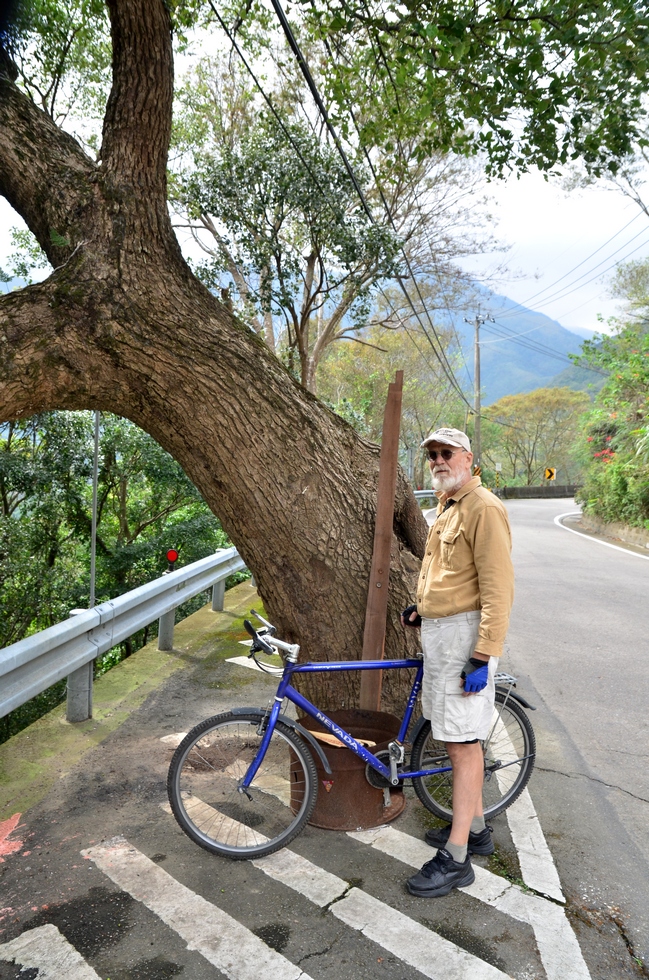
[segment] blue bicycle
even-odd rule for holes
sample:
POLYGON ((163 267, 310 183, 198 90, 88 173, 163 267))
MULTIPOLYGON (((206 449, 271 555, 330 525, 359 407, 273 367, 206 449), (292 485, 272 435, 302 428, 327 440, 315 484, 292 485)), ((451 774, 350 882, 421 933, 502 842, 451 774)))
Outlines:
MULTIPOLYGON (((314 752, 326 774, 332 774, 324 744, 310 731, 281 711, 285 698, 320 724, 325 738, 349 749, 366 763, 366 777, 374 787, 398 788, 409 778, 420 800, 435 816, 452 820, 452 771, 444 744, 433 739, 429 721, 420 718, 406 741, 422 679, 424 662, 419 658, 394 660, 298 663, 299 646, 277 639, 273 625, 251 610, 265 627, 257 631, 248 620, 243 624, 252 638, 251 655, 262 669, 270 669, 257 655, 281 653, 284 664, 271 708, 237 708, 202 721, 187 734, 174 753, 168 775, 167 786, 171 808, 181 828, 193 841, 210 851, 236 859, 257 858, 284 847, 300 833, 312 815, 317 800, 318 780, 314 752), (334 673, 355 670, 389 670, 415 669, 415 676, 399 731, 386 751, 373 754, 370 747, 340 727, 292 686, 293 675, 304 673, 334 673), (408 744, 412 745, 408 764, 405 751, 408 744)), ((524 708, 532 708, 513 688, 516 678, 500 673, 496 677, 496 699, 491 730, 483 745, 485 763, 483 791, 486 818, 500 813, 518 797, 530 779, 535 757, 535 735, 524 708)))

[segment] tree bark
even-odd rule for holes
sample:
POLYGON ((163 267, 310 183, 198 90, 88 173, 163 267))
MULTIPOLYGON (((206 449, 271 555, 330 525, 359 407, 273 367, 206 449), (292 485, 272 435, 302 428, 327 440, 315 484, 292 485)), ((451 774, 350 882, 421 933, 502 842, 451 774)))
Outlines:
MULTIPOLYGON (((0 190, 25 219, 56 268, 47 281, 7 295, 0 302, 0 418, 9 420, 52 408, 99 409, 127 417, 148 432, 178 460, 218 517, 255 576, 264 605, 284 638, 300 642, 304 655, 317 660, 360 657, 374 526, 379 453, 289 376, 258 335, 243 325, 194 278, 182 257, 169 220, 166 199, 166 161, 171 119, 172 67, 170 26, 162 0, 109 0, 114 52, 113 87, 107 107, 101 161, 97 166, 5 77, 0 77, 0 190)), ((425 542, 426 526, 403 472, 397 482, 386 654, 404 654, 408 642, 398 621, 399 611, 410 602, 425 542)), ((315 692, 323 707, 355 704, 358 678, 315 692)), ((384 705, 401 699, 403 685, 386 671, 384 705)))

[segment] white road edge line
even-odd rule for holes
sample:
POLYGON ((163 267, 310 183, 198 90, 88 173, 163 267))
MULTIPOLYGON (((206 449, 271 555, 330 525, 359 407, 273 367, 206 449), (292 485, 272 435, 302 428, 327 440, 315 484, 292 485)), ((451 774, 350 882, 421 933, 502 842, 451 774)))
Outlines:
POLYGON ((508 975, 379 900, 314 864, 287 848, 265 857, 250 862, 270 877, 301 894, 321 908, 331 904, 329 911, 344 923, 432 980, 504 980, 508 975))
POLYGON ((543 832, 529 792, 526 787, 518 798, 505 812, 520 865, 523 880, 528 887, 562 903, 566 901, 562 891, 559 877, 555 863, 543 832))
POLYGON ((101 871, 123 890, 139 901, 155 914, 187 943, 187 948, 198 952, 231 980, 257 980, 261 977, 271 977, 275 980, 312 980, 299 967, 272 949, 235 919, 179 882, 129 843, 125 838, 119 836, 81 852, 84 857, 93 861, 101 871))
POLYGON ((569 527, 562 523, 562 519, 573 516, 578 516, 582 513, 579 511, 575 512, 569 512, 559 515, 554 518, 554 523, 565 530, 577 535, 584 539, 588 540, 638 558, 644 560, 649 560, 649 556, 639 554, 626 548, 604 541, 599 538, 590 536, 569 527))
POLYGON ((39 980, 60 980, 64 977, 68 980, 102 980, 93 968, 88 965, 81 955, 68 941, 53 924, 46 924, 36 928, 27 930, 15 939, 0 946, 0 959, 12 963, 19 964, 24 968, 32 968, 38 971, 39 980))
MULTIPOLYGON (((549 980, 592 980, 575 935, 562 907, 530 893, 474 864, 476 879, 474 884, 460 890, 505 914, 530 925, 534 932, 541 960, 549 980)), ((419 868, 436 853, 429 845, 389 826, 385 826, 362 832, 348 832, 348 836, 358 841, 369 845, 414 868, 419 868)))
MULTIPOLYGON (((527 788, 525 788, 515 802, 505 810, 513 841, 518 855, 524 883, 530 888, 565 904, 565 898, 562 891, 558 873, 527 788)), ((516 760, 519 754, 516 750, 501 716, 494 709, 495 721, 492 731, 496 754, 505 764, 505 768, 496 770, 496 780, 503 794, 510 788, 511 770, 506 767, 507 763, 516 760)))

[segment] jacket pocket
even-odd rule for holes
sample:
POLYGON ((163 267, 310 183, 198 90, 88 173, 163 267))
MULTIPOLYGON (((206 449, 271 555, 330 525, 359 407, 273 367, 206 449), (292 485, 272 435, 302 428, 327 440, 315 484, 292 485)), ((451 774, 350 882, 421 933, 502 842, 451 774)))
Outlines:
POLYGON ((457 553, 461 531, 457 529, 443 531, 440 537, 440 551, 439 562, 441 567, 450 570, 458 570, 457 553))

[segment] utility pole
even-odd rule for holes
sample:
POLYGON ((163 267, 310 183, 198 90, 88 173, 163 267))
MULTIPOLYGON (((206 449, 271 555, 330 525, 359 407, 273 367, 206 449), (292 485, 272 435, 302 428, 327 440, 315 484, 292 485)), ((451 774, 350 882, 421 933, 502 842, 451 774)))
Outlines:
POLYGON ((481 387, 480 374, 480 355, 479 332, 480 328, 486 321, 495 322, 494 317, 490 315, 481 316, 478 311, 473 321, 464 317, 464 322, 474 325, 475 333, 474 358, 474 432, 472 444, 474 459, 474 468, 481 466, 481 406, 480 391, 481 387))

